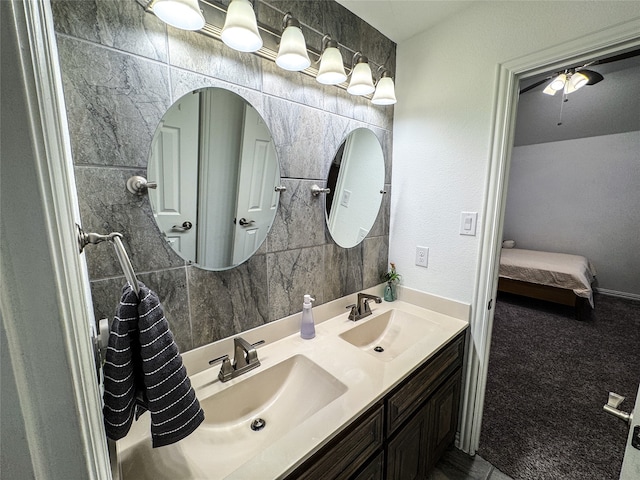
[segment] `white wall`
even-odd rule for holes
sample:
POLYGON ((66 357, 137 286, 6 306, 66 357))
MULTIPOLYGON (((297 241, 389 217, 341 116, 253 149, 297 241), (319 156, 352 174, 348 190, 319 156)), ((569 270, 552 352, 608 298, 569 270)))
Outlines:
POLYGON ((518 147, 513 149, 503 237, 516 240, 518 247, 522 248, 580 254, 589 258, 597 268, 598 288, 640 295, 640 177, 640 131, 518 147))
POLYGON ((389 260, 395 262, 406 286, 465 302, 473 301, 479 259, 480 237, 459 236, 460 211, 478 211, 478 233, 482 226, 484 201, 492 138, 493 109, 497 87, 497 65, 579 37, 632 19, 640 18, 639 2, 553 2, 553 8, 546 2, 479 2, 472 7, 433 28, 398 45, 396 81, 397 103, 394 120, 394 149, 389 260), (414 266, 416 244, 430 248, 428 270, 414 266))

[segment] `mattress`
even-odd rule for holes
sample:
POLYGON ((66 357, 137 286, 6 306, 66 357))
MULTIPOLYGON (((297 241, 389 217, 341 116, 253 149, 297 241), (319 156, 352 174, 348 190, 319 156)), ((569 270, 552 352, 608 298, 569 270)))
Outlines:
POLYGON ((589 260, 585 257, 577 255, 518 249, 502 249, 499 271, 500 277, 572 290, 577 296, 588 298, 593 308, 593 292, 591 286, 596 274, 596 270, 589 260))

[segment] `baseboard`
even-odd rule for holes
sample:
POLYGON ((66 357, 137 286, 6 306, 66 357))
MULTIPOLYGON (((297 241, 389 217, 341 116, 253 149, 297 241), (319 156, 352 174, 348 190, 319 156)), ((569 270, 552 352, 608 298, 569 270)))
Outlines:
POLYGON ((595 289, 597 293, 604 295, 612 296, 622 298, 640 301, 640 295, 626 292, 622 292, 606 289, 599 288, 595 289))

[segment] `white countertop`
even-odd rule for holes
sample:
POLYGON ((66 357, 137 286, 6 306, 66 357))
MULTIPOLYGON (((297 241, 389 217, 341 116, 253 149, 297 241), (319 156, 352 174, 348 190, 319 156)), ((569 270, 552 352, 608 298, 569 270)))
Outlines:
MULTIPOLYGON (((149 415, 145 414, 135 422, 127 436, 118 442, 118 459, 123 479, 217 479, 221 478, 243 480, 281 478, 295 469, 410 374, 419 365, 434 355, 445 344, 468 326, 470 306, 407 289, 400 289, 400 300, 391 303, 371 304, 372 315, 357 322, 350 321, 345 306, 355 302, 355 294, 315 308, 316 338, 309 340, 301 339, 298 332, 300 314, 242 333, 242 337, 251 342, 263 339, 267 342, 257 348, 261 367, 222 384, 217 378, 220 365, 209 367, 208 360, 233 351, 231 338, 185 353, 183 358, 189 372, 192 384, 200 401, 222 391, 296 355, 303 355, 347 387, 343 394, 255 453, 241 448, 228 451, 217 445, 209 432, 201 426, 192 435, 173 445, 151 449, 149 415), (390 310, 395 309, 420 317, 430 324, 429 332, 391 361, 383 361, 343 340, 339 335, 390 310)), ((262 432, 250 432, 247 425, 248 435, 258 435, 262 432)), ((368 291, 378 294, 380 287, 368 291)), ((304 404, 305 397, 298 400, 304 404)))

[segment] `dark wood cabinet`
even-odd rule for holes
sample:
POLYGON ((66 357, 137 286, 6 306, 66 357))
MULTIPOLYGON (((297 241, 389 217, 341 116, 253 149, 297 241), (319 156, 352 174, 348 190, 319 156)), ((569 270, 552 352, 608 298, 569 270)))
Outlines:
POLYGON ((391 479, 414 480, 426 479, 428 466, 429 436, 430 417, 429 406, 425 405, 415 413, 406 425, 388 442, 386 450, 387 465, 386 478, 391 479))
POLYGON ((424 480, 454 438, 457 426, 461 386, 465 333, 463 332, 444 346, 437 354, 419 367, 379 402, 357 419, 333 440, 287 477, 287 480, 299 479, 346 480, 424 480))
POLYGON ((384 473, 384 452, 380 451, 372 460, 369 461, 361 472, 355 475, 352 480, 382 480, 385 478, 384 473))
POLYGON ((355 421, 343 432, 287 478, 299 480, 332 480, 357 478, 356 474, 363 465, 367 464, 371 456, 380 450, 383 444, 383 425, 384 421, 382 404, 377 404, 355 421))
POLYGON ((430 429, 431 444, 429 448, 429 458, 427 468, 431 470, 454 439, 457 427, 462 375, 461 369, 457 369, 451 376, 438 390, 429 401, 431 421, 430 429))

